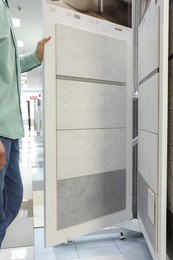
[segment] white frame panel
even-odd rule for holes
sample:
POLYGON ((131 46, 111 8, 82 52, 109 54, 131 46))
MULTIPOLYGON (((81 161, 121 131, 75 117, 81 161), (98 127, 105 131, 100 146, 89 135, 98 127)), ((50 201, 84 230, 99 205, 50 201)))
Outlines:
MULTIPOLYGON (((158 242, 158 253, 154 250, 146 231, 144 226, 139 216, 138 216, 141 229, 147 242, 149 248, 151 253, 154 260, 166 260, 166 227, 167 219, 166 221, 167 207, 167 147, 167 131, 168 99, 168 36, 169 4, 168 0, 163 1, 159 0, 156 4, 160 6, 160 65, 159 63, 160 71, 159 75, 160 79, 159 94, 160 99, 159 112, 159 167, 158 172, 159 170, 158 177, 158 208, 155 213, 158 215, 157 226, 158 230, 158 234, 157 238, 158 242)), ((155 8, 155 0, 151 2, 150 8, 155 8)))
POLYGON ((103 21, 86 15, 80 14, 81 20, 73 18, 74 14, 80 15, 79 14, 50 4, 43 0, 45 22, 44 20, 45 35, 52 35, 52 40, 46 45, 45 52, 45 61, 44 69, 45 73, 44 84, 46 86, 44 92, 44 112, 45 120, 44 124, 45 130, 45 163, 46 167, 45 178, 45 237, 45 243, 47 247, 55 245, 64 241, 65 242, 71 238, 92 232, 130 218, 132 217, 132 140, 132 92, 133 88, 132 79, 132 30, 128 28, 103 21), (55 25, 57 22, 79 28, 85 27, 86 30, 95 32, 113 37, 113 33, 116 38, 125 39, 128 44, 127 48, 128 56, 127 69, 128 73, 127 78, 127 143, 127 177, 126 181, 128 185, 126 185, 126 210, 104 217, 79 225, 65 229, 61 231, 57 231, 57 200, 56 177, 56 118, 56 73, 55 66, 51 66, 55 63, 55 25), (119 30, 114 30, 116 26, 119 30))

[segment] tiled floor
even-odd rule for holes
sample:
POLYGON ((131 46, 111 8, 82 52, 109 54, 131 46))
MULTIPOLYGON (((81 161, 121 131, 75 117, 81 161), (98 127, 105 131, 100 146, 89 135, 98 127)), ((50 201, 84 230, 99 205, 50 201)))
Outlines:
POLYGON ((3 244, 4 249, 0 250, 0 260, 10 260, 14 259, 37 260, 78 260, 76 259, 91 260, 152 260, 152 258, 150 254, 145 241, 141 233, 136 232, 125 229, 119 228, 106 229, 102 231, 75 239, 71 244, 63 244, 47 249, 44 246, 44 221, 43 212, 44 198, 43 165, 43 139, 35 134, 26 133, 26 137, 21 142, 21 156, 20 161, 25 193, 22 208, 17 219, 9 229, 6 239, 3 244), (124 240, 120 240, 120 232, 124 232, 126 238, 124 240), (34 239, 33 236, 33 224, 34 226, 34 239))

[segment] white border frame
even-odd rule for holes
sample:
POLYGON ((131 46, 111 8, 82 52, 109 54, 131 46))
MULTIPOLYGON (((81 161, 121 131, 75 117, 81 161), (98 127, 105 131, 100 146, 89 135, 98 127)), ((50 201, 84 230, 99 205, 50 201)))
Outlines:
POLYGON ((58 7, 54 4, 50 4, 43 0, 44 12, 44 34, 52 37, 51 41, 46 45, 45 52, 44 77, 44 138, 45 142, 44 144, 45 150, 44 152, 45 156, 44 160, 45 164, 45 243, 46 247, 49 247, 81 235, 89 233, 102 228, 132 218, 132 93, 133 89, 132 78, 132 31, 131 29, 102 20, 69 10, 58 7), (128 87, 127 90, 127 156, 126 203, 126 210, 90 221, 65 229, 61 231, 57 231, 57 190, 56 179, 57 181, 56 172, 56 152, 57 154, 56 145, 56 94, 56 73, 55 66, 56 62, 55 57, 55 24, 59 22, 66 25, 73 26, 77 28, 82 28, 85 26, 86 30, 95 32, 113 37, 113 31, 115 34, 115 38, 124 39, 127 41, 128 60, 127 69, 128 73, 127 82, 128 87), (74 19, 74 14, 81 15, 81 20, 74 19), (116 26, 118 30, 114 30, 116 26), (71 237, 68 236, 69 232, 71 237))

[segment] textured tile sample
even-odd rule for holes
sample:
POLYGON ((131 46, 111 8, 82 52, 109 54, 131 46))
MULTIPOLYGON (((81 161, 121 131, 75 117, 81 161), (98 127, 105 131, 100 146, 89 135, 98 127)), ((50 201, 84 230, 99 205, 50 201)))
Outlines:
POLYGON ((57 228, 60 229, 86 222, 103 216, 109 214, 125 209, 126 203, 126 170, 120 170, 118 171, 102 173, 94 175, 90 175, 83 177, 74 178, 65 180, 57 181, 57 196, 58 200, 57 213, 57 228))
POLYGON ((76 81, 64 80, 57 80, 57 129, 72 129, 95 128, 102 128, 121 127, 125 127, 126 123, 126 91, 127 91, 125 86, 120 86, 101 84, 92 83, 76 81))
POLYGON ((57 67, 57 75, 63 75, 67 76, 87 78, 105 80, 115 81, 120 82, 126 82, 126 74, 127 54, 127 47, 125 41, 98 34, 84 30, 70 27, 68 26, 57 24, 56 27, 56 43, 57 49, 56 53, 57 67))
POLYGON ((159 135, 148 132, 140 130, 139 129, 138 149, 139 149, 138 162, 138 169, 140 173, 153 191, 157 193, 158 172, 158 136, 159 135))
POLYGON ((142 80, 153 71, 157 68, 159 67, 159 44, 160 40, 159 39, 160 35, 159 30, 160 32, 159 23, 159 7, 157 6, 152 13, 148 10, 147 15, 140 25, 139 30, 139 44, 138 42, 139 50, 139 82, 142 80))
POLYGON ((58 180, 77 177, 82 176, 104 172, 113 171, 126 168, 126 129, 109 129, 81 130, 59 131, 57 133, 57 178, 58 180))
POLYGON ((138 178, 138 212, 145 228, 152 244, 156 251, 157 245, 157 217, 156 220, 156 224, 153 224, 150 219, 148 215, 148 189, 149 187, 147 183, 141 175, 139 171, 138 178))
POLYGON ((139 128, 148 131, 156 133, 158 133, 159 110, 159 74, 157 73, 152 77, 139 86, 139 103, 138 101, 139 107, 139 128))

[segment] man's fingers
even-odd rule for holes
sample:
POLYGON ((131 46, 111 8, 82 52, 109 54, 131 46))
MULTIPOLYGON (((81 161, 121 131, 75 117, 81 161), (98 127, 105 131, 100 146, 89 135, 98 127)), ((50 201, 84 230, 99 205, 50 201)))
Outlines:
POLYGON ((40 41, 40 43, 45 44, 51 39, 51 36, 44 38, 40 41))

